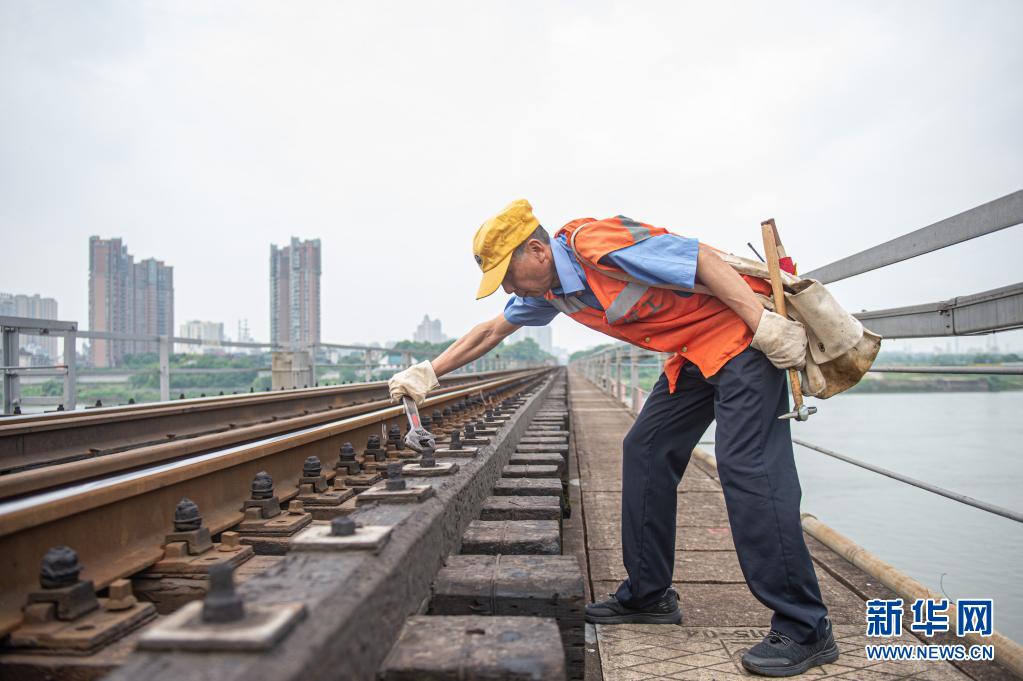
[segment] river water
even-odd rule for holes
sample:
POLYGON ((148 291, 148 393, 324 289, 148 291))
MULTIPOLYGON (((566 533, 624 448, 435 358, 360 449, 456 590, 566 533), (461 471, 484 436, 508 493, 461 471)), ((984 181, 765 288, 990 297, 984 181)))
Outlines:
MULTIPOLYGON (((794 445, 803 493, 801 508, 940 594, 944 591, 951 601, 958 598, 994 598, 994 628, 1017 641, 1023 641, 1023 525, 794 445)), ((805 423, 792 422, 793 436, 838 452, 988 502, 1023 512, 1023 392, 866 394, 841 395, 815 403, 820 411, 805 423)))

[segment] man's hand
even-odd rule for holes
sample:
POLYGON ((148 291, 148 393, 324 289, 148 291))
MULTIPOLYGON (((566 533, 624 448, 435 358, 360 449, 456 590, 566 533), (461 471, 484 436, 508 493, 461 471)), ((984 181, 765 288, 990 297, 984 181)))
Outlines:
POLYGON ((423 361, 395 374, 388 382, 390 396, 393 401, 399 401, 403 395, 407 395, 414 400, 417 405, 421 405, 429 391, 439 386, 439 382, 430 361, 423 361))
POLYGON ((807 338, 802 324, 788 319, 768 310, 764 309, 750 346, 763 352, 775 367, 781 369, 795 368, 800 369, 805 365, 807 338))

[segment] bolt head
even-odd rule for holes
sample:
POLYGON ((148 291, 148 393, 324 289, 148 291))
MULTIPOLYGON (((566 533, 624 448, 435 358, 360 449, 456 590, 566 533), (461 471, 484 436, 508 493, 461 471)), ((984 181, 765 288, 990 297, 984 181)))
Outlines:
POLYGON ((40 571, 40 584, 42 588, 47 589, 60 588, 73 585, 78 582, 82 566, 75 551, 67 546, 57 546, 48 550, 42 561, 40 571))
POLYGON ((319 477, 322 469, 321 463, 318 457, 314 456, 310 456, 303 462, 303 477, 312 478, 319 477))
POLYGON ((182 498, 176 506, 174 520, 175 532, 185 532, 197 530, 202 526, 202 519, 198 507, 194 502, 187 498, 182 498))
POLYGON ((270 499, 273 495, 273 480, 269 473, 261 470, 254 478, 251 486, 252 500, 270 499))
POLYGON ((340 516, 332 519, 330 533, 333 536, 350 536, 356 534, 356 524, 355 520, 348 516, 340 516))

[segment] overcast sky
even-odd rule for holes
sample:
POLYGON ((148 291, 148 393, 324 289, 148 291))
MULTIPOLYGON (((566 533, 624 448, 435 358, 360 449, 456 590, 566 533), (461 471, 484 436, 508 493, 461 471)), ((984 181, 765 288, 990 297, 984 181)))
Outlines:
MULTIPOLYGON (((759 240, 759 220, 775 217, 787 247, 804 271, 1023 188, 1022 2, 541 2, 54 2, 1 0, 0 13, 0 290, 57 297, 62 318, 88 323, 88 236, 122 237, 137 260, 156 256, 174 267, 176 323, 191 319, 223 321, 230 336, 243 316, 258 339, 269 339, 269 245, 297 237, 323 240, 323 339, 334 343, 409 338, 424 313, 440 319, 451 336, 502 311, 505 294, 474 302, 480 274, 471 255, 471 236, 482 221, 514 198, 528 197, 542 223, 553 230, 575 217, 624 214, 741 254, 759 240)), ((1015 228, 836 285, 833 289, 849 310, 870 309, 938 300, 1020 281, 1023 228, 1015 228)), ((606 339, 567 318, 554 326, 554 343, 575 350, 606 339)), ((1002 341, 1023 350, 1021 336, 1005 334, 1002 341)))

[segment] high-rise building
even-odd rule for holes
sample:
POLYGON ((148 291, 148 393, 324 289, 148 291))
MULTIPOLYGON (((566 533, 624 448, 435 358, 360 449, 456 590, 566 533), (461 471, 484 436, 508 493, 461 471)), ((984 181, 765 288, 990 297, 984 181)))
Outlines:
MULTIPOLYGON (((23 294, 0 293, 0 316, 10 316, 37 319, 57 320, 58 316, 58 305, 55 299, 42 297, 38 294, 29 295, 23 294)), ((39 350, 52 360, 56 360, 58 339, 50 336, 42 336, 20 335, 19 347, 30 351, 39 350)))
MULTIPOLYGON (((90 239, 89 310, 89 330, 138 335, 173 335, 173 268, 153 258, 136 263, 120 238, 104 239, 94 235, 90 239)), ((158 344, 153 342, 112 339, 92 339, 90 346, 92 365, 99 367, 117 366, 126 354, 158 351, 158 344)))
MULTIPOLYGON (((89 244, 90 253, 89 282, 89 330, 120 333, 131 333, 133 313, 133 260, 120 238, 102 239, 97 236, 91 236, 89 244)), ((108 367, 117 365, 125 353, 125 342, 106 339, 91 339, 90 349, 93 366, 108 367)))
POLYGON ((439 343, 448 339, 443 333, 441 326, 441 320, 437 319, 431 319, 427 314, 417 327, 413 335, 413 340, 417 342, 439 343))
POLYGON ((509 336, 507 342, 512 343, 519 342, 527 338, 533 339, 542 350, 553 355, 552 332, 551 326, 546 326, 523 326, 509 336))
POLYGON ((296 350, 305 348, 320 341, 321 322, 320 304, 321 246, 319 239, 301 241, 292 236, 289 246, 279 248, 271 243, 270 256, 270 286, 271 340, 273 344, 296 350))
POLYGON ((191 320, 180 325, 179 336, 186 338, 204 341, 202 345, 182 344, 180 350, 187 353, 199 353, 203 354, 223 352, 224 326, 222 322, 191 320))
MULTIPOLYGON (((133 265, 134 289, 134 300, 133 333, 141 335, 173 335, 173 268, 153 258, 149 258, 133 265)), ((159 347, 157 342, 137 341, 134 344, 134 353, 159 352, 159 347)))

